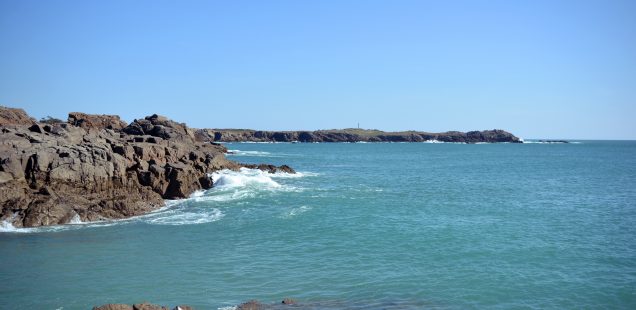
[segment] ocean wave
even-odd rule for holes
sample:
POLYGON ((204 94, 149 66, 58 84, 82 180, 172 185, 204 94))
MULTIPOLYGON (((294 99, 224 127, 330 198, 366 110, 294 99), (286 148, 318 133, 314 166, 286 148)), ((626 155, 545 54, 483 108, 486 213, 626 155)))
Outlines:
MULTIPOLYGON (((222 170, 210 174, 214 183, 214 187, 208 190, 200 190, 191 194, 189 198, 176 200, 165 200, 165 206, 146 214, 124 219, 96 221, 92 222, 82 222, 79 215, 75 215, 68 224, 28 228, 16 227, 11 224, 17 215, 16 213, 10 218, 0 222, 0 232, 17 233, 53 232, 87 228, 106 227, 131 223, 143 223, 155 225, 187 225, 209 223, 221 220, 225 215, 219 207, 223 207, 223 203, 238 201, 258 196, 266 192, 298 192, 304 189, 293 186, 279 183, 275 179, 299 178, 309 176, 315 176, 319 174, 308 172, 297 172, 296 174, 278 173, 273 174, 256 169, 242 168, 238 171, 222 170), (208 204, 200 206, 192 206, 190 202, 208 202, 217 204, 213 207, 208 204)), ((291 217, 305 210, 290 211, 291 217)))
POLYGON ((312 208, 308 206, 300 206, 302 207, 293 208, 282 215, 281 218, 285 219, 289 219, 297 216, 301 214, 311 210, 312 208))
POLYGON ((201 212, 194 212, 179 210, 170 210, 157 215, 144 221, 149 224, 166 225, 185 225, 209 223, 220 220, 225 214, 220 210, 216 208, 205 208, 208 210, 197 210, 201 212))
POLYGON ((252 186, 275 188, 282 186, 271 178, 272 174, 256 169, 241 168, 240 171, 234 171, 226 169, 216 172, 210 174, 215 188, 239 187, 252 186))
POLYGON ((553 141, 525 141, 524 139, 523 144, 579 144, 582 142, 571 142, 553 141))
POLYGON ((260 151, 246 151, 235 149, 228 150, 228 151, 226 155, 231 156, 248 156, 261 157, 270 156, 271 154, 270 152, 260 151))

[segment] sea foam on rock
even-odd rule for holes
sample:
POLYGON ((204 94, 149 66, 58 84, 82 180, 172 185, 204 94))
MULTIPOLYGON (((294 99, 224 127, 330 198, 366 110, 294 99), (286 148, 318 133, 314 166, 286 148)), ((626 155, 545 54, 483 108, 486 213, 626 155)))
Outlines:
MULTIPOLYGON (((155 114, 125 126, 118 116, 70 113, 68 123, 52 124, 37 123, 22 110, 0 107, 0 220, 16 228, 64 224, 68 223, 127 218, 147 213, 164 205, 163 199, 187 198, 194 191, 211 188, 214 182, 207 174, 222 169, 239 170, 242 165, 226 159, 224 154, 227 150, 224 146, 213 143, 196 141, 193 131, 185 125, 155 114)), ((265 165, 257 168, 270 171, 282 170, 292 172, 291 168, 265 165)))

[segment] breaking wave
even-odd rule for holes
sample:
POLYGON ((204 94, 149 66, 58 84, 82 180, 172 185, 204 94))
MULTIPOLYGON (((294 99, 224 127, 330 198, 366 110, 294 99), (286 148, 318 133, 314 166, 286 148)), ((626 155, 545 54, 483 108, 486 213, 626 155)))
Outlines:
POLYGON ((271 153, 263 151, 244 151, 235 149, 233 150, 228 150, 227 154, 225 155, 244 156, 249 156, 262 157, 271 155, 271 153))
MULTIPOLYGON (((90 222, 82 222, 79 215, 75 215, 68 224, 41 227, 23 228, 12 225, 15 216, 0 222, 0 232, 17 233, 52 232, 88 228, 106 227, 131 223, 143 223, 153 225, 189 225, 215 222, 220 220, 226 215, 221 209, 232 205, 227 203, 255 197, 268 193, 283 192, 298 192, 304 189, 286 184, 282 180, 310 176, 315 176, 319 174, 304 172, 297 172, 296 174, 278 173, 273 174, 256 169, 241 168, 239 171, 223 170, 209 174, 214 183, 213 189, 196 191, 188 199, 172 200, 166 200, 164 207, 143 215, 119 220, 109 220, 90 222), (202 204, 198 202, 208 202, 202 204)), ((293 209, 286 215, 291 216, 307 211, 304 206, 297 209, 293 209)))

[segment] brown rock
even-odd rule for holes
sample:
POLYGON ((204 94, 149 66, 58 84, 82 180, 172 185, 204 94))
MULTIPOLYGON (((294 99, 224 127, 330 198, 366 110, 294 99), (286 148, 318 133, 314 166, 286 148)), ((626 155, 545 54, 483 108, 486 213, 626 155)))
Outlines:
POLYGON ((68 116, 68 123, 74 126, 80 127, 88 130, 97 129, 97 130, 104 129, 108 129, 119 130, 125 127, 126 123, 121 120, 119 116, 115 115, 103 115, 87 114, 79 112, 71 112, 68 116))
POLYGON ((23 109, 0 106, 0 126, 15 125, 31 125, 35 123, 35 119, 31 118, 23 109))
POLYGON ((97 307, 93 307, 93 310, 133 310, 133 307, 129 305, 123 304, 107 304, 97 307))
POLYGON ((261 310, 264 308, 262 304, 256 300, 251 300, 249 301, 244 303, 237 306, 237 310, 261 310))
POLYGON ((296 301, 296 300, 289 298, 285 298, 284 300, 283 298, 282 304, 290 305, 298 303, 296 301))
POLYGON ((169 310, 169 308, 162 306, 152 304, 145 302, 144 303, 138 304, 134 304, 133 306, 133 310, 169 310))

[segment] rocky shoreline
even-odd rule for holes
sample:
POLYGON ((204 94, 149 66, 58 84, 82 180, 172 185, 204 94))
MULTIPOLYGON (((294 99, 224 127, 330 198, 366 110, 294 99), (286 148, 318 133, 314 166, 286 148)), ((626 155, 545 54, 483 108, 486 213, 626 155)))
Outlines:
POLYGON ((81 113, 69 113, 68 122, 37 122, 21 109, 0 107, 0 221, 7 222, 15 227, 32 227, 126 218, 144 214, 164 206, 164 199, 186 198, 195 191, 212 188, 213 182, 208 173, 224 169, 237 170, 244 166, 259 169, 272 173, 279 172, 295 173, 293 169, 285 165, 278 167, 271 165, 246 165, 225 159, 226 147, 208 140, 196 138, 195 131, 185 125, 155 114, 126 124, 117 115, 93 115, 81 113))
POLYGON ((497 129, 491 130, 462 132, 452 131, 441 133, 431 133, 415 131, 397 132, 386 132, 382 131, 352 128, 353 129, 306 131, 261 131, 245 129, 201 129, 196 131, 196 136, 201 140, 215 142, 305 142, 309 143, 316 142, 424 142, 428 141, 435 142, 476 143, 523 143, 521 139, 506 131, 497 129))
POLYGON ((144 214, 162 207, 165 199, 186 198, 195 191, 210 188, 214 185, 209 173, 224 169, 237 170, 243 167, 262 170, 271 173, 281 172, 294 173, 293 169, 285 165, 279 167, 267 164, 253 165, 242 164, 226 159, 227 148, 216 142, 420 142, 431 141, 465 143, 523 143, 521 139, 503 130, 433 133, 411 131, 407 132, 384 132, 375 130, 353 129, 310 131, 277 131, 193 129, 165 117, 154 114, 127 124, 115 115, 94 115, 76 112, 69 113, 67 122, 46 118, 38 122, 21 109, 0 107, 0 222, 7 223, 16 228, 66 224, 73 222, 87 222, 127 218, 144 214))

